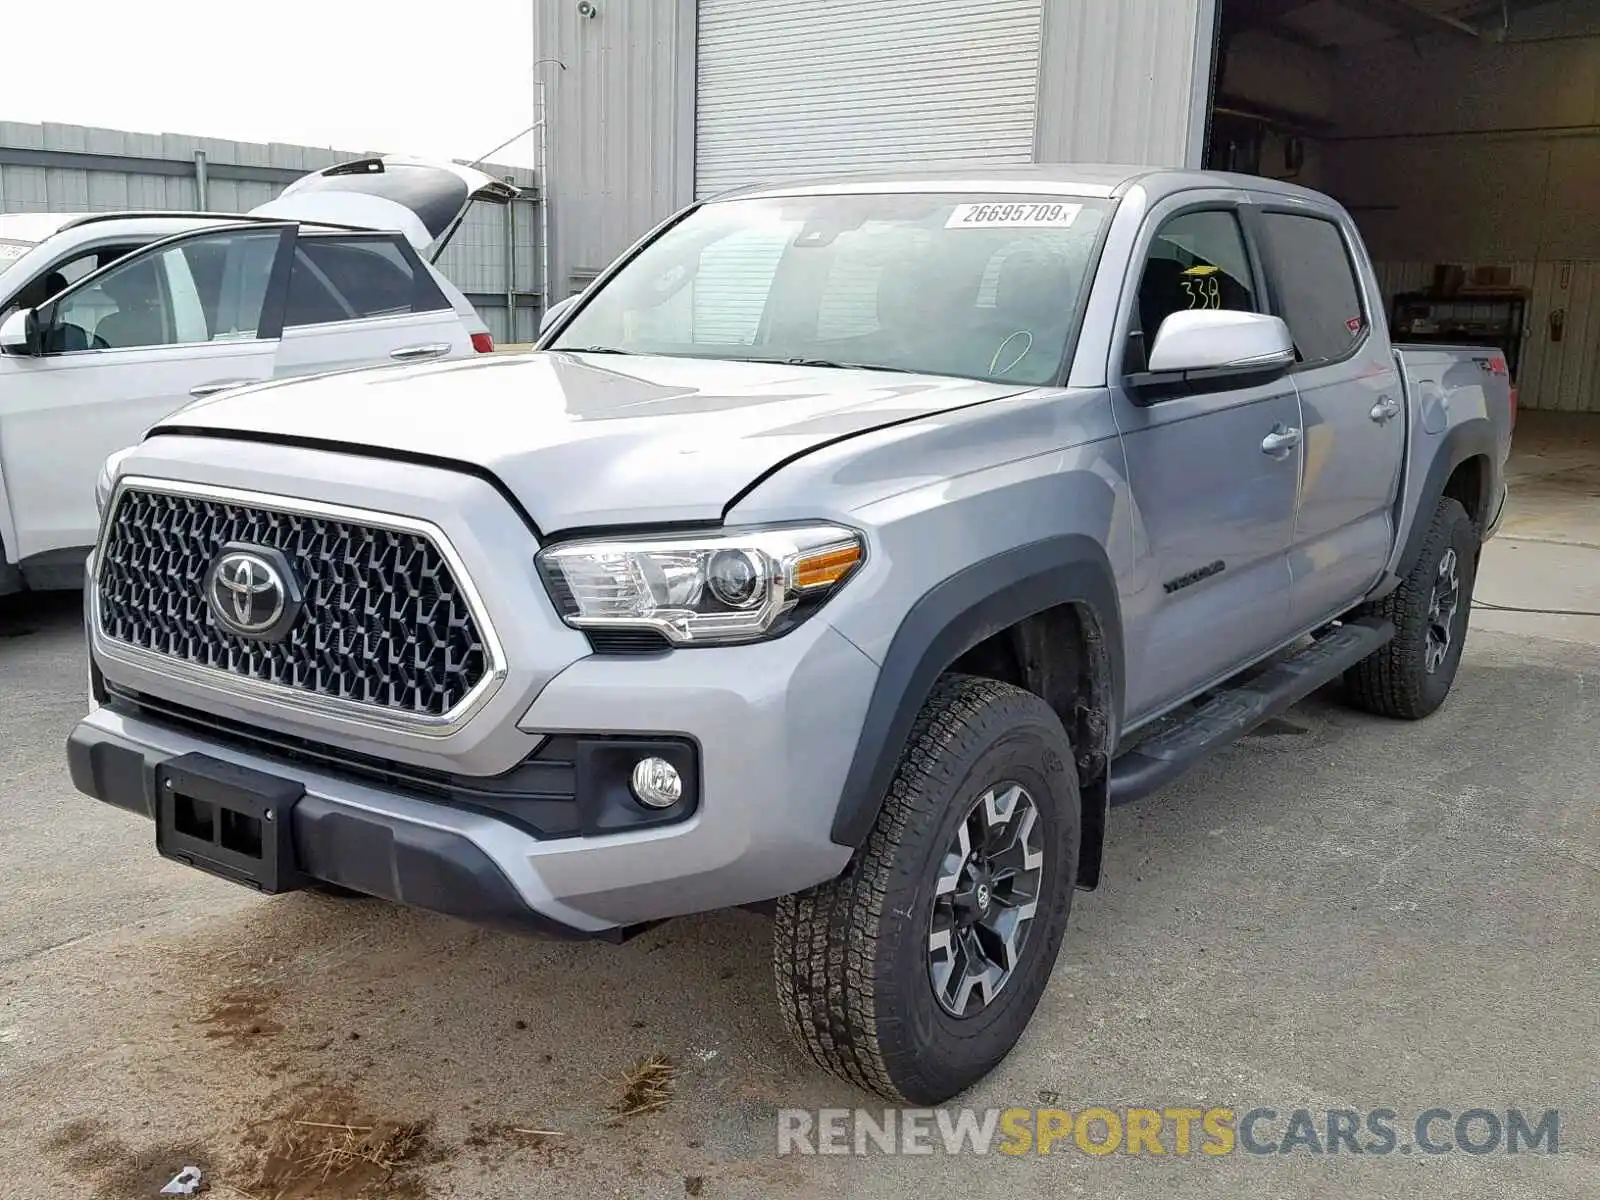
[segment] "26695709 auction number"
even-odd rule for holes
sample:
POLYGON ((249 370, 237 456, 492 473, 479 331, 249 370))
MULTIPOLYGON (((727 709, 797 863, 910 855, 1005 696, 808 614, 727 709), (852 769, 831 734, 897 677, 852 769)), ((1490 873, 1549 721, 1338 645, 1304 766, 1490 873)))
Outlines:
POLYGON ((1072 226, 1082 209, 1082 205, 1060 202, 982 202, 956 205, 946 223, 947 228, 1064 228, 1072 226))

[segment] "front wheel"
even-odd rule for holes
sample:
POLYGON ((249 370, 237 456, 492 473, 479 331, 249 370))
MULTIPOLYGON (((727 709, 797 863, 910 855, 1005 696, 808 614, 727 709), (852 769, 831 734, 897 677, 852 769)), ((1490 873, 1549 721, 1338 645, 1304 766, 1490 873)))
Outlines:
POLYGON ((784 1023, 815 1060, 830 1073, 895 1100, 924 1105, 941 1103, 984 1077, 1020 1040, 1047 983, 1067 924, 1075 883, 1082 820, 1073 751, 1059 718, 1043 700, 1018 688, 985 679, 953 675, 941 681, 918 717, 876 823, 852 868, 838 879, 779 901, 774 935, 776 982, 784 1023))
POLYGON ((1460 661, 1468 627, 1480 539, 1475 525, 1458 500, 1447 497, 1439 501, 1415 565, 1395 591, 1363 612, 1392 621, 1397 633, 1391 641, 1345 674, 1346 695, 1354 706, 1379 715, 1406 720, 1422 719, 1437 710, 1450 692, 1460 661))

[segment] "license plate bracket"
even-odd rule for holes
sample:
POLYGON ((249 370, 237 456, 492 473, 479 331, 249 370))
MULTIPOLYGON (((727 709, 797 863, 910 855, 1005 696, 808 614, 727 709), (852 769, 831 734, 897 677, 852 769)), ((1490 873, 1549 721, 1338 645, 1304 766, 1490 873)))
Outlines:
POLYGON ((292 834, 293 807, 304 794, 303 784, 200 754, 189 754, 165 761, 156 768, 156 841, 159 855, 270 895, 295 890, 307 882, 297 869, 292 834))

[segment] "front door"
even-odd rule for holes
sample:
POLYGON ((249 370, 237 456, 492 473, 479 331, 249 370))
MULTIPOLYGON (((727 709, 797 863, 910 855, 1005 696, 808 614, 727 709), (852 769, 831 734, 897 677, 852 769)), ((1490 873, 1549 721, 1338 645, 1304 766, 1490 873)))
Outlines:
POLYGON ((38 341, 35 354, 0 354, 0 475, 12 515, 17 556, 22 560, 91 547, 97 531, 93 484, 107 455, 139 441, 148 427, 193 400, 231 385, 272 378, 283 280, 273 269, 294 235, 294 226, 251 224, 182 235, 151 245, 80 281, 37 311, 38 341))
POLYGON ((1372 335, 1377 290, 1363 287, 1349 232, 1327 216, 1265 208, 1255 218, 1276 309, 1291 331, 1300 361, 1293 374, 1304 418, 1304 470, 1291 561, 1294 618, 1301 629, 1339 615, 1360 599, 1378 579, 1392 549, 1394 506, 1405 449, 1406 425, 1399 371, 1385 339, 1372 335))
MULTIPOLYGON (((1121 598, 1129 664, 1127 714, 1130 725, 1155 714, 1267 653, 1291 633, 1289 554, 1300 469, 1299 408, 1293 382, 1286 380, 1223 391, 1199 391, 1153 399, 1124 388, 1113 389, 1132 493, 1135 566, 1131 586, 1121 598)), ((1265 311, 1260 278, 1232 204, 1189 205, 1160 220, 1142 256, 1128 346, 1118 379, 1139 371, 1164 317, 1187 307, 1265 311)))

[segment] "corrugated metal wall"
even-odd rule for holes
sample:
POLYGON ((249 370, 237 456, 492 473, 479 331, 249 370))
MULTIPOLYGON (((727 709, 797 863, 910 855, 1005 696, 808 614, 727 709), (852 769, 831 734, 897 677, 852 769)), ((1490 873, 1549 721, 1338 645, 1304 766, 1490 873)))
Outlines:
MULTIPOLYGON (((1600 412, 1600 261, 1531 262, 1505 264, 1470 264, 1510 266, 1512 286, 1530 289, 1518 390, 1519 405, 1526 408, 1574 412, 1600 412), (1550 314, 1559 311, 1564 315, 1561 341, 1551 341, 1550 314)), ((1388 305, 1396 293, 1425 289, 1432 285, 1434 262, 1409 261, 1376 263, 1388 305)))
MULTIPOLYGON (((142 209, 241 212, 272 199, 296 176, 366 153, 279 144, 260 144, 166 134, 153 135, 58 124, 34 125, 0 121, 0 212, 64 212, 142 209), (198 183, 197 154, 204 157, 206 182, 203 204, 198 183)), ((537 326, 538 260, 536 206, 531 200, 512 204, 516 230, 512 237, 505 207, 475 204, 438 263, 443 273, 469 296, 498 342, 531 341, 537 326), (516 330, 507 325, 508 268, 514 263, 515 279, 509 281, 517 299, 516 330)), ((535 175, 526 169, 487 166, 484 170, 531 188, 535 175)))
POLYGON ((574 276, 601 269, 643 233, 692 198, 693 170, 695 0, 631 0, 598 4, 595 18, 582 17, 576 0, 550 1, 535 5, 535 77, 543 81, 547 113, 553 296, 558 299, 572 293, 574 276))
POLYGON ((748 184, 847 171, 966 160, 1023 164, 1032 160, 1039 73, 1041 0, 880 0, 872 5, 849 0, 700 0, 697 50, 696 191, 701 197, 748 184))
POLYGON ((1207 104, 1216 0, 1045 0, 1036 159, 1045 162, 1104 162, 1174 166, 1199 166, 1207 104))
MULTIPOLYGON (((537 4, 535 10, 535 76, 544 81, 548 112, 550 216, 555 297, 571 294, 580 276, 602 268, 654 225, 693 199, 695 183, 697 25, 702 16, 696 0, 633 0, 596 4, 597 16, 584 18, 575 2, 537 4)), ((1037 119, 1033 150, 1039 161, 1095 160, 1198 164, 1203 140, 1216 0, 1043 0, 1036 46, 1015 45, 1016 52, 1038 62, 1037 119)), ((793 2, 796 23, 784 47, 799 52, 816 33, 805 22, 813 6, 793 2)), ((941 46, 928 70, 958 73, 963 46, 941 46)), ((854 5, 885 20, 899 5, 854 5)), ((755 5, 726 8, 728 19, 744 20, 755 5)), ((990 149, 1001 157, 1013 154, 1008 142, 990 149)), ((1010 0, 993 5, 995 14, 1010 12, 1010 0)))

